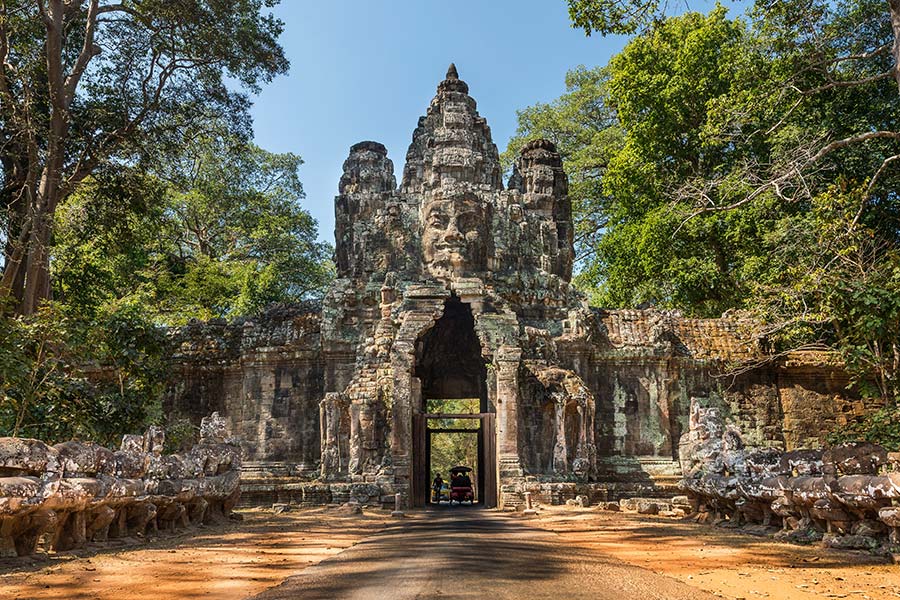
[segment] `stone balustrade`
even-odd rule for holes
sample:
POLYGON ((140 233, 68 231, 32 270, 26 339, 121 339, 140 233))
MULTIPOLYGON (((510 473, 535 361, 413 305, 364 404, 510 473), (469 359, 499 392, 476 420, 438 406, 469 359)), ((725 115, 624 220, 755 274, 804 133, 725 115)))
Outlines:
POLYGON ((226 439, 224 420, 214 413, 202 420, 199 443, 185 453, 166 456, 162 452, 165 435, 161 428, 151 427, 145 435, 124 435, 119 451, 113 451, 92 442, 71 441, 50 446, 38 440, 21 438, 0 438, 0 556, 33 555, 42 541, 52 551, 72 550, 91 542, 104 542, 111 538, 131 536, 141 537, 148 533, 211 522, 228 517, 239 498, 241 451, 236 442, 226 439))
POLYGON ((732 427, 727 427, 716 409, 698 407, 695 402, 692 406, 690 431, 682 437, 680 449, 683 478, 680 485, 692 501, 692 516, 700 520, 710 520, 725 527, 772 528, 777 538, 804 543, 820 541, 827 547, 870 549, 900 545, 900 459, 880 446, 869 443, 842 444, 825 449, 799 449, 786 452, 772 448, 751 449, 745 447, 739 431, 732 427))

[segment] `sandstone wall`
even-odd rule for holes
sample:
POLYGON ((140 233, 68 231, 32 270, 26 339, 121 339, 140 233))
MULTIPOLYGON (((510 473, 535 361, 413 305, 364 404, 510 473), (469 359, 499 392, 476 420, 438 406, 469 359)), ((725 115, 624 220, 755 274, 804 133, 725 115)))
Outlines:
MULTIPOLYGON (((824 433, 863 414, 867 407, 847 389, 848 378, 830 356, 818 354, 793 355, 732 377, 721 374, 739 362, 759 359, 753 348, 742 344, 736 325, 716 320, 688 320, 675 313, 651 311, 595 311, 600 331, 590 344, 559 345, 560 362, 580 377, 594 397, 592 422, 597 469, 588 478, 628 490, 650 491, 677 481, 678 440, 687 430, 691 398, 720 410, 728 422, 740 428, 748 444, 786 449, 820 446, 824 433)), ((224 415, 231 431, 242 439, 246 472, 259 471, 260 492, 271 487, 267 482, 275 476, 316 475, 320 461, 320 401, 325 398, 325 381, 353 368, 354 362, 346 353, 322 351, 319 313, 312 307, 280 308, 251 321, 193 323, 174 334, 179 349, 173 357, 173 376, 165 404, 169 415, 182 415, 195 421, 215 410, 224 415)), ((575 406, 554 408, 535 398, 523 398, 519 415, 524 473, 540 475, 542 480, 566 480, 577 475, 553 470, 554 462, 572 467, 577 461, 578 445, 572 421, 585 411, 575 406), (566 447, 562 460, 558 456, 555 414, 558 408, 566 447)))
POLYGON ((596 399, 596 447, 599 480, 642 486, 671 485, 677 476, 678 440, 687 430, 691 399, 720 410, 727 422, 739 428, 750 445, 786 449, 821 446, 825 434, 875 408, 861 401, 850 387, 848 378, 833 355, 822 353, 795 353, 771 362, 750 340, 749 324, 736 319, 685 319, 677 311, 594 310, 600 328, 589 351, 579 346, 559 350, 564 362, 584 379, 596 399))
POLYGON ((775 374, 783 412, 782 428, 787 450, 806 447, 815 448, 826 444, 824 435, 860 418, 868 412, 881 407, 870 401, 864 402, 851 390, 848 376, 834 357, 823 353, 795 353, 786 357, 780 364, 775 374))
POLYGON ((245 458, 251 469, 255 463, 264 463, 266 469, 293 475, 312 474, 318 466, 320 453, 319 430, 319 402, 324 394, 325 367, 320 348, 319 314, 316 306, 277 307, 255 319, 226 322, 193 323, 173 333, 177 349, 172 358, 173 370, 165 401, 166 414, 171 418, 185 417, 196 423, 205 414, 216 410, 225 416, 231 433, 240 438, 245 458))

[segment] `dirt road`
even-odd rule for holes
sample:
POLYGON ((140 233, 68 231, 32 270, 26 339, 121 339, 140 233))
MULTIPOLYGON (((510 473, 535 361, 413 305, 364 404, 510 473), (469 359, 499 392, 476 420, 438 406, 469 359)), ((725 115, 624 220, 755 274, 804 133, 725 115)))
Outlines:
POLYGON ((490 600, 560 598, 603 600, 620 600, 625 598, 706 600, 714 596, 675 580, 629 564, 602 553, 573 547, 556 534, 496 512, 455 507, 449 510, 429 511, 390 526, 337 556, 288 579, 281 585, 258 596, 255 600, 321 599, 388 600, 447 598, 486 598, 490 600))
POLYGON ((561 507, 542 507, 539 518, 529 520, 513 515, 455 506, 452 510, 414 512, 400 522, 379 509, 350 516, 340 509, 304 509, 274 516, 270 511, 244 511, 244 522, 180 533, 174 536, 27 559, 0 560, 0 598, 26 600, 160 600, 191 599, 240 600, 262 594, 261 599, 312 598, 484 598, 494 600, 509 598, 664 598, 702 600, 715 596, 736 600, 784 600, 834 598, 883 600, 900 598, 900 567, 868 554, 776 543, 768 539, 672 519, 561 507))
POLYGON ((546 507, 532 523, 556 533, 570 545, 605 553, 615 558, 730 599, 802 600, 820 598, 841 598, 867 600, 900 599, 900 566, 887 563, 886 558, 861 551, 845 551, 823 548, 819 545, 803 546, 778 542, 773 539, 677 519, 562 507, 546 507))
POLYGON ((389 518, 384 512, 374 511, 366 515, 343 516, 339 510, 309 509, 277 515, 264 511, 243 511, 243 522, 189 531, 148 540, 119 542, 62 554, 40 555, 26 559, 0 559, 0 600, 176 600, 193 599, 242 600, 278 584, 307 567, 337 554, 380 529, 389 518))

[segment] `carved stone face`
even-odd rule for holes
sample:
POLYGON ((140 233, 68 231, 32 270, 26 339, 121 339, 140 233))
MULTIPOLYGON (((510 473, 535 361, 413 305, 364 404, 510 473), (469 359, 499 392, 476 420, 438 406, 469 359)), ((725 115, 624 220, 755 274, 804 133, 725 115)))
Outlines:
POLYGON ((487 220, 485 210, 482 204, 473 198, 459 197, 454 199, 442 198, 434 198, 425 205, 423 213, 424 230, 422 236, 423 254, 426 268, 433 276, 461 276, 468 272, 484 271, 486 263, 487 220))
POLYGON ((554 191, 555 177, 554 171, 551 167, 544 165, 536 165, 529 170, 526 180, 526 193, 544 195, 552 195, 554 191))

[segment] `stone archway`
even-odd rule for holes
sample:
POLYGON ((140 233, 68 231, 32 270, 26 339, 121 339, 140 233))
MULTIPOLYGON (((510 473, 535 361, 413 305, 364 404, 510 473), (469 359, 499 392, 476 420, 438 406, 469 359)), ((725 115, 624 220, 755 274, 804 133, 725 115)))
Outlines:
POLYGON ((462 302, 455 295, 445 300, 443 314, 433 325, 419 336, 415 345, 413 374, 418 384, 419 393, 412 408, 413 416, 413 504, 420 507, 426 505, 430 476, 430 462, 431 436, 439 428, 429 428, 429 422, 477 419, 478 463, 476 467, 479 502, 488 507, 497 506, 496 445, 495 415, 490 411, 487 370, 476 331, 474 316, 470 305, 462 302), (453 408, 464 405, 465 409, 453 408))
POLYGON ((487 412, 487 369, 481 354, 481 345, 475 330, 475 322, 470 305, 463 303, 454 295, 445 301, 443 314, 416 342, 414 375, 419 379, 423 406, 419 407, 420 412, 429 412, 427 401, 470 398, 478 398, 480 402, 480 412, 487 412))

